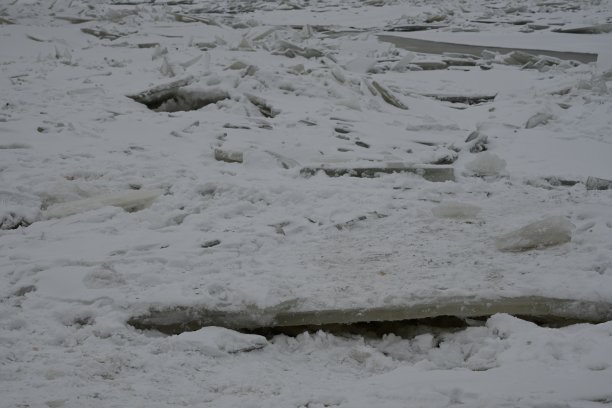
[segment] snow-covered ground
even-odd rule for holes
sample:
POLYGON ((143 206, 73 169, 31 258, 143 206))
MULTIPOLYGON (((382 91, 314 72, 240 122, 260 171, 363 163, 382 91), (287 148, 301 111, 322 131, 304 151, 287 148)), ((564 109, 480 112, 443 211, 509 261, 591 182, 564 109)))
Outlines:
POLYGON ((271 310, 308 311, 400 308, 458 300, 559 299, 577 304, 551 314, 609 320, 612 311, 612 181, 612 36, 612 5, 605 1, 410 1, 406 0, 176 1, 13 0, 0 4, 0 403, 2 407, 212 406, 217 407, 439 407, 457 404, 473 406, 598 407, 612 402, 612 322, 549 328, 501 313, 457 331, 425 327, 411 334, 376 336, 321 332, 265 338, 212 326, 172 336, 137 330, 127 323, 130 318, 176 306, 233 313, 271 310), (379 34, 468 45, 556 51, 598 55, 595 63, 540 56, 486 52, 469 55, 414 52, 378 38, 379 34), (318 168, 331 172, 355 169, 417 169, 372 177, 330 177, 318 168), (428 31, 402 32, 385 30, 420 25, 438 27, 428 31), (587 26, 593 35, 555 32, 587 26), (445 176, 438 180, 427 175, 441 168, 445 176))

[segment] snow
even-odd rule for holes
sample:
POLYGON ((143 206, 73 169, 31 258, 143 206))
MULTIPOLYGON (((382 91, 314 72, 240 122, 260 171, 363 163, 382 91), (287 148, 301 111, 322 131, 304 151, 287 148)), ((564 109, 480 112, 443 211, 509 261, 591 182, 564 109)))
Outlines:
POLYGON ((155 310, 197 310, 226 312, 246 318, 255 313, 402 308, 469 298, 471 302, 535 298, 594 305, 608 321, 612 294, 612 189, 592 189, 612 180, 611 34, 565 34, 553 29, 607 24, 612 12, 609 2, 524 2, 375 0, 132 2, 80 0, 16 0, 0 8, 0 406, 97 407, 120 406, 387 407, 468 405, 472 406, 593 407, 612 402, 612 326, 610 321, 545 327, 502 313, 483 319, 467 319, 464 327, 409 326, 381 336, 325 331, 264 337, 212 325, 175 335, 134 329, 127 321, 155 310), (550 59, 527 66, 509 64, 505 55, 448 56, 410 51, 377 39, 379 34, 454 43, 599 54, 596 62, 579 63, 550 59), (417 71, 425 61, 440 67, 445 58, 475 61, 470 65, 417 71), (389 27, 428 24, 443 27, 419 32, 386 32, 389 27), (454 177, 431 181, 422 175, 429 168, 452 170, 454 177), (355 169, 417 169, 357 177, 355 169), (489 97, 477 103, 448 101, 444 96, 489 97), (339 178, 303 169, 345 169, 339 178), (525 25, 510 24, 519 18, 534 21, 525 25))
POLYGON ((194 351, 217 357, 227 353, 247 352, 263 348, 268 344, 267 340, 263 336, 243 334, 227 329, 220 327, 209 326, 193 332, 185 332, 175 336, 168 337, 168 342, 160 347, 159 353, 167 352, 168 349, 180 351, 194 351))
POLYGON ((472 161, 466 164, 465 168, 467 169, 470 174, 477 176, 496 176, 502 174, 506 167, 506 162, 498 156, 489 152, 484 152, 477 155, 477 157, 472 161))

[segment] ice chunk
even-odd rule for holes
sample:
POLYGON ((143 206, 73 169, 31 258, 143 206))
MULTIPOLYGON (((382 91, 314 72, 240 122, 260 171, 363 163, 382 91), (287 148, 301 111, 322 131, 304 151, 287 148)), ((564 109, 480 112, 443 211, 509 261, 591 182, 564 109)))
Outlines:
POLYGON ((286 56, 292 58, 298 55, 308 59, 311 58, 318 58, 323 56, 322 52, 316 49, 310 48, 303 48, 289 42, 281 40, 276 44, 275 48, 277 53, 281 53, 286 56))
POLYGON ((610 180, 594 177, 589 176, 587 179, 586 184, 586 189, 589 190, 608 190, 608 189, 612 190, 612 180, 610 180))
POLYGON ((416 54, 410 52, 405 56, 392 67, 393 72, 394 71, 401 72, 405 72, 408 68, 409 66, 416 56, 416 54))
POLYGON ((153 189, 149 190, 139 190, 123 192, 117 192, 54 205, 43 212, 43 219, 60 218, 75 214, 108 206, 120 207, 127 211, 136 211, 147 207, 165 191, 159 189, 153 189))
POLYGON ((417 61, 411 63, 421 68, 423 70, 440 70, 445 69, 449 66, 446 62, 442 61, 417 61))
POLYGON ((525 126, 526 129, 530 129, 536 127, 540 125, 547 124, 549 120, 550 120, 554 117, 550 114, 546 113, 539 112, 541 113, 537 113, 528 119, 525 126))
POLYGON ((157 44, 154 49, 152 55, 152 60, 156 60, 159 58, 164 56, 168 54, 168 50, 167 47, 160 47, 159 44, 157 44))
POLYGON ((242 61, 235 61, 230 65, 223 69, 226 70, 240 70, 245 68, 249 65, 242 61))
POLYGON ((276 159, 279 164, 285 169, 288 169, 296 167, 301 165, 296 160, 289 158, 277 153, 270 151, 266 151, 266 154, 267 153, 276 159))
POLYGON ((438 218, 472 218, 476 216, 482 209, 476 205, 458 202, 450 202, 445 202, 432 209, 433 215, 438 218))
POLYGON ((248 93, 245 93, 246 98, 254 105, 257 107, 262 115, 268 118, 273 118, 279 114, 280 110, 273 107, 266 101, 262 98, 248 93))
POLYGON ((466 164, 465 168, 474 175, 479 176, 495 176, 501 174, 505 170, 506 166, 506 161, 496 155, 489 152, 482 152, 484 153, 479 153, 476 159, 466 164))
POLYGON ((377 62, 377 60, 373 58, 363 57, 358 57, 348 62, 344 66, 344 68, 349 71, 363 74, 370 73, 374 70, 375 65, 377 62))
POLYGON ((238 151, 232 151, 219 149, 215 149, 214 156, 217 161, 221 161, 229 163, 243 163, 244 159, 243 153, 238 151))
POLYGON ((478 153, 487 150, 488 136, 476 130, 476 131, 471 132, 465 142, 471 153, 478 153))
POLYGON ((535 55, 522 51, 517 50, 509 53, 503 56, 502 61, 507 64, 512 65, 524 65, 535 60, 537 58, 535 55))
POLYGON ((127 95, 127 97, 145 105, 151 109, 156 108, 164 102, 174 97, 179 89, 188 85, 194 81, 194 77, 191 76, 168 83, 159 85, 139 93, 127 95))
POLYGON ((332 76, 340 83, 342 84, 346 83, 347 80, 346 77, 342 71, 339 67, 335 66, 336 67, 332 67, 331 72, 332 76))
POLYGON ((100 29, 101 30, 89 28, 83 28, 80 30, 84 33, 98 37, 100 39, 108 39, 111 41, 115 40, 125 35, 126 34, 120 33, 113 33, 100 29))
POLYGON ((612 32, 612 24, 608 23, 609 24, 602 24, 590 26, 580 27, 567 28, 563 28, 552 30, 559 33, 582 34, 597 34, 608 33, 612 32))
POLYGON ((41 201, 38 197, 7 191, 0 191, 0 230, 7 229, 14 229, 20 227, 24 227, 29 225, 37 219, 40 212, 41 201))
POLYGON ((306 72, 305 68, 303 64, 296 64, 298 65, 291 66, 287 68, 288 72, 299 75, 302 74, 304 74, 306 72))
POLYGON ((446 166, 436 165, 432 166, 426 165, 416 165, 400 163, 387 163, 387 166, 373 167, 338 167, 334 168, 322 166, 320 167, 305 167, 300 170, 300 174, 307 177, 322 172, 331 177, 340 177, 345 175, 362 178, 372 178, 382 174, 409 173, 420 175, 425 179, 432 182, 436 182, 455 181, 454 167, 450 166, 446 166))
POLYGON ((169 77, 174 77, 176 76, 175 67, 174 65, 170 64, 166 56, 164 56, 162 62, 162 64, 159 71, 163 75, 169 77))
POLYGON ((185 332, 169 338, 170 349, 185 351, 194 351, 211 355, 222 355, 228 353, 246 352, 263 348, 269 343, 264 336, 244 334, 235 331, 220 327, 209 326, 193 332, 185 332))
POLYGON ((454 103, 458 103, 470 105, 478 105, 483 103, 490 102, 494 100, 497 94, 491 95, 485 95, 481 94, 469 95, 445 94, 422 94, 425 96, 432 97, 438 100, 446 102, 454 103))
POLYGON ((544 219, 527 225, 517 230, 501 236, 497 238, 495 244, 499 251, 517 252, 544 248, 565 243, 571 240, 572 233, 575 227, 568 219, 562 216, 552 216, 544 219))
POLYGON ((405 105, 394 95, 388 90, 376 81, 372 81, 371 85, 381 96, 384 101, 391 105, 404 110, 408 110, 408 107, 405 105))
MULTIPOLYGON (((160 309, 156 307, 150 309, 147 315, 133 316, 126 323, 139 330, 156 330, 162 333, 171 334, 185 333, 187 329, 206 328, 210 329, 215 326, 244 330, 253 329, 288 329, 292 327, 298 330, 306 326, 341 325, 370 322, 396 322, 408 320, 440 317, 445 316, 452 319, 459 318, 489 316, 499 313, 536 317, 543 322, 558 322, 565 319, 586 322, 606 322, 612 318, 612 308, 610 302, 605 300, 589 301, 574 297, 568 299, 543 296, 494 297, 487 298, 473 295, 457 296, 439 295, 423 297, 412 297, 410 301, 380 307, 364 306, 337 309, 324 306, 306 310, 297 306, 301 301, 297 299, 291 299, 272 307, 261 309, 252 306, 232 311, 210 310, 202 306, 185 307, 175 305, 160 309)), ((189 336, 174 336, 169 339, 192 340, 189 336)), ((222 286, 215 286, 215 290, 223 291, 222 286)), ((184 345, 181 347, 197 347, 197 345, 184 345)))

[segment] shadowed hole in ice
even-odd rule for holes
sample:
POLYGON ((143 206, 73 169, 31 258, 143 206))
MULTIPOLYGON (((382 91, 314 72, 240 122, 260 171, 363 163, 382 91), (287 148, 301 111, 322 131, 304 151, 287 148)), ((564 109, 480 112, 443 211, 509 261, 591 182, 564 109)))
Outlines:
MULTIPOLYGON (((282 326, 271 325, 253 328, 238 328, 230 325, 230 329, 246 334, 257 335, 270 339, 278 335, 285 335, 291 337, 296 337, 304 332, 314 333, 321 331, 342 337, 359 336, 369 338, 381 338, 386 335, 392 334, 409 339, 425 333, 445 333, 458 331, 470 326, 484 324, 486 317, 467 320, 452 316, 440 316, 432 318, 411 319, 396 321, 382 321, 360 322, 348 324, 334 324, 282 326)), ((155 331, 170 335, 177 335, 182 333, 198 331, 204 327, 225 327, 220 325, 202 325, 195 322, 184 324, 166 325, 162 327, 156 326, 142 325, 133 319, 128 323, 137 329, 155 331)))
POLYGON ((269 339, 278 335, 283 335, 295 337, 305 332, 313 333, 321 331, 341 337, 354 336, 360 336, 366 338, 381 338, 387 335, 391 334, 408 339, 427 333, 433 334, 454 332, 462 330, 472 325, 484 324, 485 319, 472 319, 469 324, 465 319, 452 316, 439 316, 434 318, 412 319, 396 321, 383 321, 361 322, 349 324, 335 324, 268 327, 240 330, 245 333, 261 335, 269 339))

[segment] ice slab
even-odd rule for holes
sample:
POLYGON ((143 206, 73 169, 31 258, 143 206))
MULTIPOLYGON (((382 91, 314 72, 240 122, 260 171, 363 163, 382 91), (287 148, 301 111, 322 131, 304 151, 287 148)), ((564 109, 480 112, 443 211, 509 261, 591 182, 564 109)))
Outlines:
POLYGON ((147 207, 158 197, 163 194, 164 191, 160 189, 154 189, 150 190, 139 190, 133 191, 112 193, 64 203, 57 204, 44 211, 42 215, 42 219, 60 218, 75 214, 100 208, 106 206, 111 206, 120 207, 128 211, 133 211, 147 207))
POLYGON ((435 166, 417 165, 413 166, 400 163, 390 163, 387 166, 373 167, 338 168, 322 167, 305 167, 301 170, 301 174, 307 176, 313 175, 320 171, 331 177, 338 177, 346 175, 363 178, 375 177, 377 174, 410 173, 420 175, 427 180, 434 182, 455 181, 454 168, 451 166, 435 166))
POLYGON ((499 250, 513 252, 530 250, 531 249, 540 249, 569 242, 572 236, 572 231, 576 228, 567 218, 560 216, 553 216, 527 225, 517 230, 496 238, 496 246, 499 250))
POLYGON ((470 105, 476 105, 484 103, 493 101, 497 95, 496 94, 492 95, 477 94, 471 95, 442 94, 441 94, 426 93, 421 95, 429 97, 445 102, 456 103, 460 103, 470 105))
POLYGON ((612 32, 612 24, 601 24, 597 25, 578 27, 567 27, 554 30, 554 31, 559 33, 578 34, 601 34, 608 33, 612 32))
POLYGON ((612 180, 610 180, 594 177, 588 177, 586 182, 586 186, 587 190, 605 190, 612 189, 612 180))
POLYGON ((593 53, 571 52, 557 51, 541 49, 535 49, 515 48, 495 46, 489 46, 462 44, 456 43, 409 38, 391 35, 378 35, 380 41, 391 43, 397 47, 416 52, 435 54, 441 54, 449 52, 480 55, 485 50, 497 52, 504 54, 516 51, 524 52, 537 55, 544 55, 566 60, 573 60, 587 63, 597 61, 598 55, 593 53))
POLYGON ((429 318, 443 316, 454 316, 463 318, 489 316, 498 313, 528 317, 534 320, 551 323, 572 322, 602 322, 612 318, 612 304, 605 302, 582 301, 567 299, 528 296, 491 299, 481 299, 474 297, 463 297, 432 299, 423 299, 404 305, 388 307, 349 309, 297 310, 283 305, 266 309, 253 308, 237 311, 209 310, 195 306, 187 307, 179 306, 150 311, 149 314, 133 317, 127 323, 141 330, 156 330, 166 333, 179 333, 196 330, 209 326, 218 326, 234 329, 254 329, 268 327, 313 326, 329 324, 348 324, 360 322, 394 321, 429 318))

